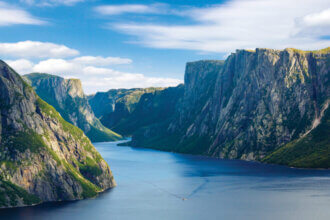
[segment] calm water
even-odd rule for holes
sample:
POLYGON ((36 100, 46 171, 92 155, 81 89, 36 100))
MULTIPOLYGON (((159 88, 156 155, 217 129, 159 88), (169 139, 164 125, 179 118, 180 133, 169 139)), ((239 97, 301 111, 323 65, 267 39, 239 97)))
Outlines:
POLYGON ((0 210, 0 219, 68 219, 72 220, 77 219, 175 219, 310 219, 330 219, 330 171, 322 170, 301 170, 278 166, 240 161, 220 160, 202 157, 176 154, 145 149, 136 149, 128 147, 117 147, 115 143, 98 143, 94 145, 110 165, 118 185, 117 187, 102 194, 98 198, 81 201, 60 203, 49 203, 38 206, 12 209, 0 210))

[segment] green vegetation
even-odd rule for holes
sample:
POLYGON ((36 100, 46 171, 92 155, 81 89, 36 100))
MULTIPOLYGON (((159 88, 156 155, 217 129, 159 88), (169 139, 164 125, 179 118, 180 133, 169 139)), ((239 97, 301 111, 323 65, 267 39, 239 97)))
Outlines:
POLYGON ((183 93, 183 86, 173 87, 167 88, 163 90, 157 90, 150 93, 146 93, 141 96, 140 101, 136 104, 135 109, 124 118, 123 118, 111 129, 124 135, 131 135, 140 128, 164 121, 173 116, 176 104, 179 98, 181 98, 183 93))
POLYGON ((99 92, 94 95, 89 97, 89 103, 93 110, 96 116, 99 118, 103 125, 107 126, 109 128, 115 127, 121 120, 126 118, 135 110, 136 106, 139 102, 143 94, 148 93, 152 93, 159 90, 163 90, 163 88, 159 88, 149 87, 151 88, 126 89, 110 90, 107 92, 99 92))
MULTIPOLYGON (((72 199, 71 190, 67 191, 67 188, 61 184, 68 180, 57 177, 63 175, 71 175, 71 182, 74 198, 78 199, 92 197, 105 187, 99 181, 111 181, 112 176, 108 174, 107 168, 103 170, 104 162, 101 156, 95 149, 88 138, 84 135, 83 131, 63 119, 60 113, 53 107, 38 97, 30 85, 29 85, 13 70, 7 64, 0 62, 0 83, 5 83, 4 94, 13 94, 8 101, 5 96, 1 96, 1 113, 4 107, 9 107, 1 115, 2 119, 0 145, 0 207, 13 207, 23 205, 30 205, 42 202, 35 194, 43 198, 43 193, 47 193, 52 192, 56 194, 55 200, 61 200, 72 199), (39 191, 40 184, 48 184, 54 187, 43 191, 39 191), (52 146, 57 143, 60 148, 60 155, 52 146), (23 114, 30 116, 29 121, 25 121, 26 117, 19 117, 23 114), (30 190, 33 184, 36 184, 37 188, 30 190), (35 129, 34 123, 41 126, 35 129), (33 166, 34 170, 26 170, 33 166), (12 106, 6 106, 7 101, 12 106), (26 182, 21 186, 20 181, 26 182), (53 168, 55 160, 57 166, 53 168), (34 194, 34 195, 29 194, 26 190, 34 194), (22 172, 18 176, 16 172, 22 172), (25 175, 31 175, 26 179, 25 175), (27 104, 29 108, 23 106, 27 104), (19 184, 22 188, 14 184, 19 184), (107 172, 103 175, 104 170, 107 172)), ((95 126, 102 126, 100 123, 95 126)), ((37 77, 41 76, 36 73, 37 77)), ((45 77, 43 73, 41 77, 45 77)))
POLYGON ((79 90, 81 86, 79 79, 71 79, 67 80, 62 78, 58 76, 42 73, 32 73, 24 76, 24 78, 31 83, 34 87, 38 95, 47 103, 54 107, 60 114, 64 119, 66 121, 78 127, 83 130, 88 137, 94 142, 109 141, 113 141, 122 139, 122 137, 104 126, 102 124, 95 116, 91 121, 86 118, 88 117, 93 117, 92 112, 89 112, 90 110, 87 98, 83 96, 72 96, 70 93, 70 87, 75 87, 79 90), (50 87, 48 85, 54 85, 59 88, 63 87, 63 88, 67 89, 66 93, 59 101, 56 88, 50 87))
POLYGON ((100 188, 99 188, 89 181, 82 177, 80 173, 70 164, 65 161, 62 161, 62 163, 66 168, 67 171, 71 177, 75 179, 81 186, 83 190, 82 194, 80 195, 84 198, 88 198, 95 197, 100 190, 100 188))
POLYGON ((8 181, 2 180, 0 177, 0 206, 7 207, 14 206, 18 205, 18 199, 23 199, 24 204, 27 205, 31 205, 40 203, 41 201, 38 197, 27 192, 27 191, 20 187, 8 181))
POLYGON ((130 92, 122 92, 122 97, 117 99, 116 102, 121 103, 123 103, 128 111, 128 112, 132 112, 134 109, 135 105, 139 102, 142 95, 146 93, 152 93, 156 91, 163 90, 163 88, 149 87, 151 88, 139 89, 133 89, 128 91, 130 92))
POLYGON ((90 129, 86 134, 90 139, 93 142, 105 142, 110 140, 113 141, 121 140, 122 138, 121 136, 111 130, 107 128, 102 125, 102 128, 98 128, 92 125, 90 125, 90 129))
MULTIPOLYGON (((210 145, 210 139, 205 136, 193 136, 183 140, 184 141, 180 142, 180 138, 182 138, 182 134, 171 134, 167 133, 167 135, 161 134, 156 134, 150 137, 138 139, 137 142, 138 144, 133 146, 142 147, 146 147, 163 151, 171 151, 181 153, 199 155, 205 155, 210 145)), ((131 142, 125 144, 132 144, 131 142)))
POLYGON ((58 112, 50 105, 38 97, 36 105, 45 113, 52 118, 57 119, 61 124, 65 132, 69 132, 71 134, 79 140, 84 134, 83 131, 70 123, 64 120, 58 112))
POLYGON ((25 76, 24 75, 24 79, 27 79, 31 81, 42 79, 54 78, 59 77, 51 74, 43 73, 31 73, 29 74, 25 76))
POLYGON ((290 50, 297 53, 305 54, 309 53, 318 54, 329 54, 330 52, 330 47, 329 47, 322 49, 318 50, 314 50, 310 51, 306 50, 306 51, 294 48, 286 48, 286 50, 290 50))
POLYGON ((273 163, 291 166, 295 167, 308 168, 330 168, 330 110, 328 109, 325 114, 322 120, 321 124, 304 137, 295 140, 274 151, 274 152, 262 159, 263 162, 269 163, 273 163))
POLYGON ((18 164, 15 162, 7 160, 3 160, 1 161, 0 162, 0 166, 2 166, 4 164, 6 168, 6 169, 11 170, 16 170, 18 168, 18 164))
MULTIPOLYGON (((83 146, 85 150, 93 154, 93 158, 94 157, 96 162, 99 162, 102 158, 100 154, 96 151, 89 140, 84 134, 82 130, 68 122, 66 122, 54 108, 42 100, 42 99, 38 98, 37 100, 37 104, 43 112, 50 116, 51 117, 59 121, 64 131, 69 133, 73 136, 72 138, 77 141, 79 140, 80 142, 83 146)), ((59 159, 56 154, 49 149, 47 148, 55 160, 59 163, 60 163, 59 159)), ((90 169, 94 170, 96 169, 92 168, 90 169)))
POLYGON ((79 163, 79 169, 81 173, 85 176, 87 176, 84 174, 95 176, 100 176, 103 172, 99 167, 97 163, 91 158, 87 156, 85 160, 83 163, 79 163))
POLYGON ((56 162, 58 166, 61 165, 61 161, 57 154, 51 149, 52 148, 47 147, 47 151, 51 154, 52 157, 56 162))
POLYGON ((40 149, 45 148, 47 147, 44 142, 41 136, 31 129, 26 128, 25 131, 20 131, 14 132, 9 130, 9 132, 4 137, 3 144, 9 148, 10 149, 14 149, 24 153, 28 148, 31 152, 36 153, 40 151, 40 149))

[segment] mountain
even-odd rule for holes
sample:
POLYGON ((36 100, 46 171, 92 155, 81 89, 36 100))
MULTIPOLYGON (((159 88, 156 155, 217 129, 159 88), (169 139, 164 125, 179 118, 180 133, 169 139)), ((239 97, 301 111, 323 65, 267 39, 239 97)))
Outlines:
POLYGON ((313 129, 306 133, 300 138, 290 142, 279 148, 269 155, 262 159, 263 162, 270 163, 274 163, 288 165, 294 167, 322 168, 330 168, 330 145, 329 141, 330 133, 330 111, 327 107, 329 103, 327 103, 324 107, 326 106, 324 114, 321 118, 320 124, 313 129))
POLYGON ((39 96, 58 111, 65 120, 82 129, 92 142, 112 141, 121 139, 120 135, 103 126, 101 122, 95 117, 93 112, 83 91, 80 79, 65 79, 61 77, 53 75, 41 73, 32 73, 27 75, 24 75, 24 77, 36 91, 39 96))
POLYGON ((329 80, 330 48, 317 51, 303 51, 289 48, 284 50, 263 49, 249 50, 238 50, 232 54, 224 61, 200 61, 187 64, 186 69, 183 95, 176 104, 174 113, 167 123, 155 123, 149 126, 145 126, 134 133, 131 144, 138 147, 147 147, 184 153, 199 154, 222 158, 250 160, 260 160, 265 162, 282 164, 298 167, 330 167, 330 147, 328 123, 328 106, 330 94, 329 80))
POLYGON ((66 122, 54 108, 41 99, 29 85, 12 69, 4 62, 0 60, 0 207, 12 207, 37 204, 49 201, 75 200, 96 196, 100 192, 116 185, 109 167, 82 131, 70 123, 66 122))
POLYGON ((183 85, 180 85, 176 87, 170 87, 150 92, 149 91, 143 94, 134 108, 128 115, 120 120, 113 128, 117 132, 124 135, 131 135, 141 128, 152 125, 156 123, 166 124, 175 112, 175 106, 179 99, 183 94, 183 85))
POLYGON ((106 92, 97 92, 96 94, 88 96, 89 103, 93 110, 95 114, 100 120, 104 125, 121 134, 127 135, 131 133, 122 128, 122 124, 126 124, 128 122, 122 122, 122 120, 127 119, 134 110, 140 99, 143 94, 162 90, 164 88, 157 88, 151 87, 149 88, 144 88, 122 89, 112 89, 106 92), (117 126, 121 126, 118 129, 117 126))

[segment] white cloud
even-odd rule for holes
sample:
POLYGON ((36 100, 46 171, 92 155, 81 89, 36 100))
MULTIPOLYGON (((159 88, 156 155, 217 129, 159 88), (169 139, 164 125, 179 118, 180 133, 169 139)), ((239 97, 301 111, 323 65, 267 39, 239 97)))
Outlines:
POLYGON ((46 58, 51 57, 58 58, 74 56, 78 55, 79 53, 77 50, 69 48, 63 45, 56 44, 47 42, 29 41, 20 41, 22 42, 10 43, 0 43, 0 55, 8 57, 8 56, 13 57, 22 57, 27 58, 31 57, 38 58, 46 58))
POLYGON ((62 75, 63 74, 77 74, 81 73, 81 66, 71 62, 67 61, 63 59, 47 59, 49 60, 45 60, 41 61, 32 68, 32 72, 38 72, 45 73, 58 74, 62 75))
POLYGON ((24 10, 21 9, 8 4, 0 1, 0 26, 5 26, 21 24, 30 25, 40 25, 48 23, 33 16, 29 13, 24 10))
POLYGON ((148 77, 142 74, 134 73, 117 73, 119 74, 110 75, 101 79, 98 77, 91 77, 87 80, 82 80, 82 83, 85 89, 87 94, 95 93, 97 91, 108 91, 109 89, 128 88, 136 88, 157 87, 161 87, 176 86, 184 81, 178 79, 172 78, 152 77, 148 77))
POLYGON ((161 13, 165 10, 166 6, 165 4, 141 5, 143 4, 124 4, 122 5, 104 5, 96 7, 95 10, 99 13, 103 14, 104 15, 117 15, 125 13, 145 14, 150 14, 161 13))
POLYGON ((20 74, 24 74, 34 72, 48 73, 58 75, 67 78, 77 78, 81 79, 86 94, 94 93, 97 91, 106 91, 110 89, 121 88, 146 87, 160 87, 175 86, 183 82, 181 80, 173 78, 155 77, 149 77, 139 73, 129 73, 116 70, 109 68, 99 67, 87 64, 78 63, 73 60, 57 59, 51 59, 43 60, 35 64, 27 60, 22 59, 20 60, 11 60, 5 61, 11 66, 20 74))
POLYGON ((86 75, 90 75, 90 74, 94 76, 99 75, 108 76, 112 75, 113 76, 117 76, 121 74, 121 73, 122 72, 118 71, 108 68, 103 68, 92 66, 87 66, 83 68, 81 72, 82 73, 86 75))
POLYGON ((73 59, 72 61, 76 63, 91 65, 100 66, 116 65, 123 64, 131 64, 132 62, 132 60, 127 58, 114 57, 110 57, 92 56, 81 56, 83 57, 78 57, 73 59))
POLYGON ((109 28, 114 28, 124 33, 137 37, 135 42, 148 47, 157 48, 195 50, 207 52, 223 52, 227 53, 239 48, 248 48, 263 47, 276 48, 295 47, 303 49, 312 49, 323 48, 329 46, 330 40, 319 40, 323 36, 330 35, 329 14, 330 2, 322 0, 279 0, 275 1, 259 0, 233 0, 219 5, 215 5, 206 8, 184 9, 180 13, 176 13, 194 22, 196 24, 180 25, 167 25, 152 23, 125 23, 109 24, 109 28))
POLYGON ((30 5, 43 6, 56 6, 60 5, 71 6, 79 2, 83 2, 86 0, 21 0, 19 1, 30 5))
POLYGON ((310 26, 326 26, 330 25, 330 8, 325 10, 324 10, 320 12, 309 14, 303 17, 303 19, 302 19, 305 25, 310 26))
POLYGON ((34 64, 30 61, 25 59, 20 59, 18 60, 6 60, 5 62, 10 66, 17 72, 23 74, 30 73, 32 69, 34 64))

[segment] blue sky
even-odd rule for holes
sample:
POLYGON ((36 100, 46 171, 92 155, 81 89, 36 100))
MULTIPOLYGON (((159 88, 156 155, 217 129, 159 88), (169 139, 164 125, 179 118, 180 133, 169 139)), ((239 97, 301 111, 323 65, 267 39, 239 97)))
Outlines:
POLYGON ((258 47, 281 49, 288 47, 294 47, 302 49, 318 49, 330 46, 330 2, 322 0, 279 0, 275 1, 265 0, 237 0, 217 1, 213 0, 197 1, 193 0, 179 1, 172 0, 158 1, 110 0, 0 0, 0 58, 6 61, 21 74, 37 71, 51 73, 67 77, 81 78, 86 93, 93 93, 97 91, 105 91, 111 88, 121 88, 175 85, 183 81, 185 62, 203 59, 223 59, 236 49, 252 49, 258 47))

